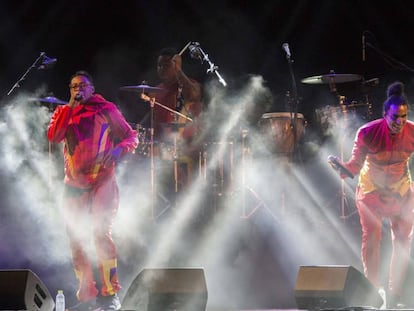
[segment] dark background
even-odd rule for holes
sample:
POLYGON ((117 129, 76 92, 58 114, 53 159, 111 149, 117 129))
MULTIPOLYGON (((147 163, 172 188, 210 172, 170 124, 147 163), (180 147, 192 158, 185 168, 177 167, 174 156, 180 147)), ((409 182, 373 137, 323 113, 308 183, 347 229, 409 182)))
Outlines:
MULTIPOLYGON (((338 105, 337 95, 344 95, 347 102, 361 104, 361 117, 368 119, 380 116, 387 85, 397 80, 404 82, 409 99, 414 98, 413 72, 414 62, 414 42, 412 38, 414 2, 395 0, 391 2, 354 0, 342 1, 249 1, 245 0, 231 1, 105 1, 34 1, 3 1, 0 5, 0 88, 1 106, 6 107, 14 97, 22 93, 35 94, 40 97, 53 95, 62 100, 69 98, 68 82, 72 73, 83 68, 93 75, 97 91, 118 104, 131 124, 139 122, 147 107, 132 96, 126 97, 119 92, 119 87, 140 84, 144 80, 153 86, 158 82, 155 71, 158 52, 161 48, 172 46, 180 50, 190 41, 198 41, 226 81, 229 93, 237 96, 251 76, 262 76, 270 93, 269 97, 256 99, 256 113, 250 122, 257 124, 262 113, 290 110, 286 93, 297 94, 298 111, 304 114, 310 128, 319 128, 317 109, 338 105), (361 80, 336 85, 339 93, 333 93, 327 84, 310 85, 301 83, 302 78, 327 74, 332 70, 339 74, 355 74, 361 76, 361 80), (45 70, 30 67, 42 52, 58 61, 53 68, 45 70), (282 43, 289 43, 293 62, 289 67, 282 43), (26 71, 26 77, 11 94, 7 94, 26 71), (364 87, 362 81, 377 79, 373 86, 364 87), (365 109, 372 104, 373 114, 368 118, 365 109), (362 41, 363 36, 366 43, 364 61, 362 41)), ((241 235, 229 249, 235 253, 227 258, 224 276, 236 274, 236 281, 219 279, 217 288, 209 287, 209 299, 218 305, 236 308, 294 308, 292 289, 297 266, 304 262, 318 262, 317 248, 302 258, 290 257, 283 249, 283 243, 298 245, 301 240, 297 235, 287 237, 286 232, 293 228, 301 230, 301 226, 286 222, 271 229, 257 225, 260 221, 255 218, 251 223, 244 223, 241 235), (248 275, 248 285, 242 290, 237 286, 241 272, 248 275), (275 232, 282 227, 285 231, 275 232)), ((45 280, 53 295, 58 288, 71 288, 75 286, 66 248, 61 258, 48 261, 50 247, 54 248, 55 239, 48 239, 55 231, 64 232, 59 225, 38 236, 29 230, 44 223, 27 217, 18 198, 14 185, 20 182, 26 171, 19 170, 12 176, 2 168, 2 220, 8 225, 3 228, 1 268, 32 268, 45 280)), ((358 251, 353 253, 349 250, 359 247, 359 232, 358 219, 353 218, 342 230, 357 238, 348 245, 340 230, 333 235, 321 223, 327 223, 319 219, 304 230, 306 235, 315 237, 315 245, 323 245, 328 237, 337 244, 327 248, 334 262, 356 265, 361 271, 358 251)), ((208 65, 191 58, 187 50, 183 55, 183 70, 206 86, 217 81, 216 76, 207 72, 208 65)), ((312 164, 312 155, 304 153, 303 158, 311 163, 299 172, 310 175, 314 187, 326 188, 327 201, 334 194, 321 176, 322 172, 318 166, 312 164)), ((136 263, 122 262, 123 276, 133 278, 141 267, 139 258, 145 255, 140 248, 121 245, 136 263)), ((192 247, 177 250, 178 259, 192 253, 192 247)), ((325 138, 308 131, 311 140, 321 144, 325 138)), ((152 231, 143 226, 137 232, 152 235, 152 231)), ((264 176, 273 172, 266 167, 262 172, 264 176)), ((28 120, 33 110, 27 108, 28 120)), ((328 227, 337 230, 342 224, 328 227)), ((308 205, 317 204, 314 197, 308 205)), ((209 106, 207 93, 204 105, 209 106)), ((206 273, 207 278, 213 279, 212 274, 206 273)), ((153 247, 158 243, 153 236, 153 247)), ((74 299, 68 292, 68 300, 74 299)), ((51 193, 60 190, 58 186, 51 193)))
MULTIPOLYGON (((292 67, 300 103, 299 110, 311 118, 315 106, 327 105, 318 98, 317 92, 321 91, 329 95, 329 89, 326 85, 312 86, 301 84, 300 80, 306 77, 330 73, 333 69, 336 73, 359 74, 366 80, 378 78, 381 85, 369 90, 370 99, 376 107, 381 107, 385 94, 385 85, 397 79, 405 82, 409 93, 411 84, 413 45, 410 35, 412 21, 413 5, 408 1, 393 1, 392 4, 372 1, 205 1, 201 2, 183 1, 125 1, 120 2, 104 1, 44 1, 40 4, 34 1, 3 2, 1 13, 1 94, 5 95, 43 50, 47 56, 59 59, 53 70, 31 71, 20 87, 31 91, 44 84, 48 85, 46 91, 64 100, 68 98, 67 86, 70 75, 78 69, 87 69, 95 77, 97 89, 110 99, 117 101, 119 86, 140 84, 144 80, 151 84, 156 83, 155 69, 157 53, 162 47, 173 46, 180 50, 190 41, 198 41, 232 89, 248 75, 262 75, 273 94, 273 106, 268 111, 279 111, 284 105, 285 93, 294 91, 291 77, 282 44, 287 42, 291 48, 293 63, 292 67), (364 63, 362 59, 362 35, 367 43, 364 63)), ((202 82, 216 78, 206 73, 208 66, 192 59, 186 51, 183 56, 185 69, 202 82)), ((342 95, 349 95, 348 100, 361 100, 363 95, 355 86, 351 94, 341 90, 342 95)))

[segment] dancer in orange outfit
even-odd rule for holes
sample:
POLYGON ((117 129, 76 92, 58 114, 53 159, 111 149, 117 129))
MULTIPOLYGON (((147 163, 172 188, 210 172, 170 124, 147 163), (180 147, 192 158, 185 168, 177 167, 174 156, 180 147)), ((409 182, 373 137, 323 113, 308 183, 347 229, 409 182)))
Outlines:
MULTIPOLYGON (((359 180, 356 192, 356 202, 362 228, 362 240, 361 253, 365 276, 379 289, 381 285, 379 273, 380 263, 380 254, 383 218, 390 219, 392 238, 392 254, 389 273, 388 290, 388 301, 391 308, 402 304, 401 297, 409 260, 413 226, 414 192, 408 164, 410 156, 414 151, 414 123, 408 120, 408 101, 404 93, 404 85, 397 81, 388 87, 386 100, 383 109, 383 118, 372 121, 364 125, 358 130, 350 160, 341 164, 353 175, 359 174, 359 180)), ((346 178, 345 173, 340 176, 346 178)))

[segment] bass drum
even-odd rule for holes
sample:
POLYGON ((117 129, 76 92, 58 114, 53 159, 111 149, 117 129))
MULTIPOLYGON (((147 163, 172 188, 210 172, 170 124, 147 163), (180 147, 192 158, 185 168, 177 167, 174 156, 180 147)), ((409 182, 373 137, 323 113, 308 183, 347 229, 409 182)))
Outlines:
POLYGON ((299 141, 304 131, 306 124, 303 114, 297 112, 296 125, 294 123, 294 114, 289 112, 274 112, 270 113, 264 113, 259 121, 259 128, 264 138, 265 143, 269 145, 272 152, 282 155, 290 155, 294 150, 294 143, 295 139, 294 134, 294 128, 296 128, 296 141, 299 141))

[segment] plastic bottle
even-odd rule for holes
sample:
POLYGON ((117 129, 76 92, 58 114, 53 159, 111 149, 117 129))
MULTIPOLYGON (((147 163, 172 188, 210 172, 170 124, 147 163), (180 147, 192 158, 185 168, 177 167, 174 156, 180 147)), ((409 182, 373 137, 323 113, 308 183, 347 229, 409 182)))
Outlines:
POLYGON ((58 290, 56 297, 55 304, 55 311, 65 311, 65 297, 63 291, 64 290, 58 290))
POLYGON ((386 309, 387 304, 386 299, 386 292, 384 288, 382 287, 380 287, 378 291, 378 292, 381 297, 383 301, 383 303, 380 308, 380 310, 382 310, 386 309))

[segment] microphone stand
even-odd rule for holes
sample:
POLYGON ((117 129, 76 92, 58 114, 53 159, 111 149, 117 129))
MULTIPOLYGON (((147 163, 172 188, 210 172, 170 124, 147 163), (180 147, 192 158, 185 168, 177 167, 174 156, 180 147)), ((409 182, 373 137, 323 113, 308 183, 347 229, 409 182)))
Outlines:
POLYGON ((293 145, 292 158, 294 158, 296 154, 297 148, 298 139, 297 130, 297 126, 298 104, 299 101, 298 98, 297 86, 295 77, 292 64, 294 62, 289 54, 287 54, 286 57, 292 82, 293 99, 290 103, 291 123, 291 127, 293 131, 293 145), (293 119, 292 117, 293 114, 293 119))
MULTIPOLYGON (((171 112, 174 114, 176 114, 191 122, 193 121, 193 119, 181 113, 176 111, 176 110, 170 108, 156 101, 154 101, 154 105, 158 105, 158 106, 171 112)), ((141 99, 148 102, 151 102, 152 98, 143 93, 141 93, 141 99)))
MULTIPOLYGON (((340 128, 340 160, 344 162, 344 147, 346 132, 349 123, 348 112, 345 99, 346 97, 339 94, 334 80, 332 76, 329 80, 329 88, 331 93, 335 94, 338 99, 343 118, 339 124, 340 128)), ((346 215, 346 208, 349 204, 348 205, 348 200, 346 196, 345 181, 344 179, 341 179, 340 191, 339 195, 340 199, 340 204, 341 214, 340 218, 344 221, 358 211, 352 211, 349 215, 346 215)), ((334 70, 330 70, 330 75, 333 76, 336 72, 334 70)))
POLYGON ((32 69, 38 67, 39 63, 41 63, 45 56, 45 52, 41 52, 39 56, 35 61, 26 71, 18 81, 14 84, 12 88, 8 91, 7 96, 9 96, 14 90, 15 89, 20 87, 20 83, 25 80, 26 77, 32 69))
MULTIPOLYGON (((145 101, 150 103, 150 128, 151 126, 150 133, 150 171, 151 177, 150 175, 151 189, 151 219, 155 220, 154 219, 163 214, 168 207, 163 210, 159 215, 156 215, 155 206, 156 189, 155 188, 155 175, 154 152, 154 110, 155 104, 173 113, 174 114, 182 117, 188 121, 192 122, 193 119, 162 104, 156 101, 154 97, 150 97, 142 92, 140 95, 141 99, 145 101)), ((174 155, 177 153, 174 147, 174 155)), ((174 185, 177 185, 176 180, 174 185)))
MULTIPOLYGON (((177 143, 179 128, 178 122, 179 120, 179 116, 178 114, 174 114, 174 118, 175 124, 172 128, 173 136, 173 160, 174 182, 174 187, 175 193, 178 193, 178 158, 177 147, 177 143)), ((184 100, 182 96, 182 90, 183 86, 179 85, 178 89, 178 93, 176 99, 176 112, 179 112, 184 104, 184 100)))
POLYGON ((149 99, 150 105, 150 173, 151 195, 151 219, 155 219, 155 196, 156 191, 155 186, 155 175, 154 154, 154 114, 155 98, 151 98, 149 99))

